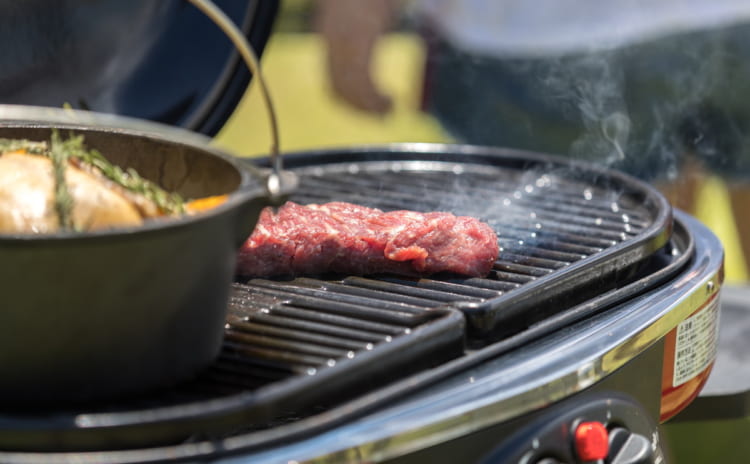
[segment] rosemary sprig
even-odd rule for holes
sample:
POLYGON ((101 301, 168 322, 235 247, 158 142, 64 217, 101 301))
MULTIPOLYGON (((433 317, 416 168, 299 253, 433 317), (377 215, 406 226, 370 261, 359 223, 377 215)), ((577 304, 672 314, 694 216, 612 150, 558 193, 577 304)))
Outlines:
POLYGON ((111 163, 97 150, 90 150, 85 147, 83 135, 76 136, 71 134, 69 138, 63 142, 65 152, 71 157, 96 168, 107 178, 129 191, 142 195, 156 204, 159 209, 168 214, 179 214, 185 211, 184 201, 178 194, 167 192, 156 184, 142 177, 132 168, 125 170, 111 163))
POLYGON ((65 175, 68 164, 69 155, 64 146, 57 131, 53 131, 50 144, 49 155, 53 165, 53 173, 55 185, 54 203, 61 229, 67 231, 75 230, 72 217, 73 207, 73 199, 69 191, 65 175))

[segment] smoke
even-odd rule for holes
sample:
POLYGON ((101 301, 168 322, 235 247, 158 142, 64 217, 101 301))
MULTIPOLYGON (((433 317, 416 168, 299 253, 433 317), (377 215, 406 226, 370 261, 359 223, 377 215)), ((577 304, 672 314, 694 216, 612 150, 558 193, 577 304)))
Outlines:
POLYGON ((568 139, 570 145, 559 149, 575 158, 595 162, 626 171, 647 180, 676 178, 686 152, 707 157, 723 156, 728 148, 722 140, 724 129, 719 122, 724 111, 715 95, 727 84, 726 76, 732 74, 725 66, 731 60, 724 42, 724 30, 686 33, 650 39, 642 42, 547 60, 537 78, 539 98, 548 100, 558 117, 571 123, 576 133, 568 139))
POLYGON ((629 140, 631 125, 623 89, 623 72, 612 57, 607 54, 592 54, 579 57, 558 60, 555 66, 550 67, 550 74, 542 78, 543 85, 553 93, 564 108, 568 108, 565 116, 569 118, 579 118, 583 133, 571 144, 570 153, 578 158, 590 160, 610 165, 625 158, 629 140))

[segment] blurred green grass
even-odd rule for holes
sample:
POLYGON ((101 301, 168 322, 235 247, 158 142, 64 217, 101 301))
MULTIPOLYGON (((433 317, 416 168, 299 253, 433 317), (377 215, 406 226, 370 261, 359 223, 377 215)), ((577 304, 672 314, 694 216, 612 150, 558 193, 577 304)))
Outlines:
MULTIPOLYGON (((420 40, 407 33, 391 33, 376 48, 374 68, 376 81, 394 98, 394 111, 383 118, 363 113, 342 104, 332 95, 326 76, 324 46, 316 35, 308 32, 287 32, 308 30, 310 16, 309 1, 299 0, 285 3, 285 12, 262 57, 262 65, 278 115, 282 151, 289 151, 396 142, 451 142, 434 119, 417 110, 424 53, 420 40)), ((725 187, 719 178, 709 178, 701 189, 695 211, 691 212, 717 235, 725 246, 726 278, 728 283, 741 283, 747 280, 746 264, 740 251, 725 187)), ((237 109, 215 140, 218 145, 240 156, 258 156, 267 154, 270 148, 269 125, 257 86, 252 84, 237 109)))
MULTIPOLYGON (((433 119, 418 111, 419 88, 423 51, 418 41, 408 34, 392 34, 383 39, 376 51, 374 66, 377 80, 394 99, 394 109, 390 114, 380 117, 355 110, 337 100, 331 92, 327 79, 324 47, 317 35, 301 33, 275 34, 262 57, 262 65, 278 115, 282 151, 364 144, 399 142, 441 142, 450 140, 433 119)), ((216 138, 217 144, 243 155, 256 156, 268 153, 270 145, 269 125, 259 92, 252 85, 236 111, 216 138)))

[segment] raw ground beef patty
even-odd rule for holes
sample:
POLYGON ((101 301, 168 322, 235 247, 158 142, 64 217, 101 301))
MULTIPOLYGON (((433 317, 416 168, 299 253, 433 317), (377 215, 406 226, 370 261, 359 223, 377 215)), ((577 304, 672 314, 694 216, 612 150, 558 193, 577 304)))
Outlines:
POLYGON ((422 213, 410 211, 384 212, 380 210, 342 202, 304 206, 289 201, 274 212, 270 207, 263 210, 254 231, 240 249, 237 273, 247 277, 261 277, 315 275, 330 273, 357 275, 388 273, 407 275, 427 275, 440 272, 449 272, 470 276, 485 276, 490 272, 499 252, 497 236, 490 226, 474 218, 439 212, 422 213))

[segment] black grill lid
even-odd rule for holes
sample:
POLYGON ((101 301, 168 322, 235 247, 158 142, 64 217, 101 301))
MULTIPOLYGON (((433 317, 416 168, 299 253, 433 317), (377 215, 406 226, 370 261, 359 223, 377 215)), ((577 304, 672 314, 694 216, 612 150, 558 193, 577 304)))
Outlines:
POLYGON ((385 277, 364 282, 352 278, 342 280, 345 285, 364 286, 395 295, 424 297, 460 308, 467 317, 469 335, 474 343, 488 343, 500 336, 507 336, 573 305, 606 291, 634 273, 643 261, 666 243, 672 232, 672 213, 669 202, 652 187, 622 173, 551 156, 484 147, 407 144, 384 147, 366 147, 285 155, 286 167, 299 175, 300 186, 290 199, 302 204, 345 201, 388 210, 446 211, 479 218, 490 224, 498 234, 501 252, 492 272, 485 278, 465 278, 450 276, 416 279, 385 277))
MULTIPOLYGON (((0 34, 3 46, 0 73, 0 102, 5 103, 59 107, 69 103, 72 107, 147 119, 182 127, 209 135, 217 133, 235 108, 247 88, 250 76, 231 43, 217 26, 186 0, 128 0, 101 0, 94 2, 28 1, 0 0, 0 34)), ((278 7, 278 0, 213 0, 240 27, 257 53, 261 54, 270 34, 278 7)))

